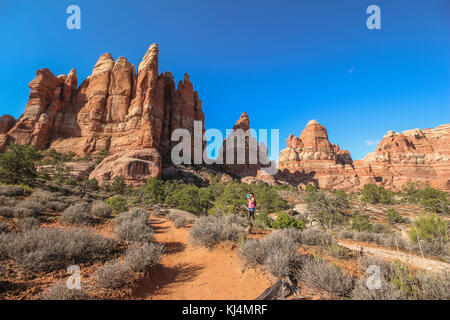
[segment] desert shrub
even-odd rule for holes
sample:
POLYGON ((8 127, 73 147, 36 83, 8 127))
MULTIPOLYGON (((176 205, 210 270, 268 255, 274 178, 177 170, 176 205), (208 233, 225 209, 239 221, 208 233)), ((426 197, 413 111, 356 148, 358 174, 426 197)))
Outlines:
POLYGON ((297 277, 300 282, 306 285, 320 290, 324 290, 335 296, 349 296, 353 286, 353 280, 351 276, 345 274, 336 266, 321 260, 314 259, 310 259, 305 261, 302 267, 298 272, 297 277))
POLYGON ((297 253, 297 249, 300 243, 301 233, 299 230, 291 228, 292 229, 283 229, 273 233, 267 237, 260 240, 254 239, 247 240, 240 245, 238 252, 239 256, 244 263, 244 265, 253 267, 258 265, 262 265, 271 273, 276 277, 280 278, 289 277, 293 277, 297 269, 302 266, 306 257, 297 253))
POLYGON ((400 215, 398 213, 395 209, 391 208, 387 210, 387 218, 389 222, 389 223, 394 224, 399 223, 403 223, 407 222, 407 219, 404 218, 400 215))
POLYGON ((67 223, 72 224, 89 224, 90 222, 90 218, 88 213, 89 211, 89 207, 84 204, 77 204, 72 206, 71 206, 64 210, 64 211, 61 215, 61 220, 67 223))
POLYGON ((71 289, 67 288, 66 283, 57 283, 46 290, 42 293, 41 298, 43 300, 89 300, 89 295, 82 290, 84 289, 71 289))
POLYGON ((446 273, 434 274, 426 272, 420 272, 417 276, 418 281, 420 288, 418 291, 418 299, 423 300, 450 300, 450 274, 446 273))
POLYGON ((272 220, 267 213, 261 212, 259 214, 255 215, 254 226, 257 228, 265 229, 271 227, 272 220))
POLYGON ((368 289, 365 283, 366 277, 359 280, 351 296, 356 299, 373 300, 414 299, 425 300, 429 299, 436 300, 448 300, 450 297, 450 276, 446 273, 439 274, 424 272, 425 271, 416 272, 410 269, 408 265, 403 264, 397 261, 390 263, 380 259, 372 257, 363 257, 358 260, 361 266, 365 271, 371 264, 380 267, 381 283, 381 288, 373 290, 368 289))
POLYGON ((138 272, 143 272, 148 271, 159 263, 164 252, 164 246, 160 244, 154 243, 145 243, 141 246, 134 246, 127 249, 125 256, 125 261, 129 266, 131 270, 138 272))
POLYGON ((363 270, 367 272, 368 268, 371 266, 376 266, 380 268, 380 276, 386 280, 390 280, 392 274, 393 266, 391 263, 387 262, 384 260, 376 257, 370 256, 364 256, 359 258, 358 257, 358 262, 363 270))
POLYGON ((334 240, 333 240, 332 236, 321 230, 317 229, 305 229, 301 234, 301 243, 306 245, 315 246, 320 246, 325 247, 334 244, 334 240))
POLYGON ((228 217, 220 217, 204 216, 197 220, 194 224, 189 233, 190 240, 195 244, 207 247, 211 247, 223 241, 231 241, 236 242, 244 231, 244 229, 241 225, 234 222, 228 217))
POLYGON ((3 233, 4 233, 8 232, 9 228, 7 223, 3 222, 0 222, 0 234, 3 233))
POLYGON ((354 240, 364 242, 375 242, 373 243, 381 244, 382 240, 382 236, 381 235, 370 232, 355 232, 354 235, 354 240))
POLYGON ((348 230, 344 230, 339 233, 339 237, 343 239, 352 239, 354 238, 354 234, 356 234, 352 231, 348 230))
POLYGON ((21 184, 32 185, 37 176, 37 172, 35 167, 34 162, 40 159, 40 155, 33 146, 10 144, 4 153, 0 153, 0 182, 12 184, 21 184))
POLYGON ((145 209, 139 208, 134 208, 126 212, 117 216, 114 220, 115 224, 115 228, 114 230, 116 234, 120 239, 128 241, 144 242, 152 240, 154 231, 149 225, 149 219, 148 214, 145 209))
POLYGON ((29 199, 34 199, 32 200, 40 202, 44 204, 45 204, 52 201, 56 201, 58 200, 58 196, 57 194, 46 191, 40 190, 36 190, 38 191, 34 191, 30 196, 29 199))
POLYGON ((305 228, 305 222, 302 220, 292 217, 288 215, 284 212, 278 214, 277 218, 273 221, 271 222, 271 226, 275 229, 292 228, 301 229, 301 230, 305 228))
POLYGON ((11 185, 3 185, 5 186, 0 186, 0 196, 12 197, 13 196, 21 196, 25 194, 25 188, 21 186, 11 185))
POLYGON ((17 204, 15 208, 18 209, 23 208, 32 211, 32 215, 37 215, 45 211, 45 207, 42 203, 42 202, 34 200, 35 199, 27 199, 23 201, 22 201, 17 204))
POLYGON ((12 217, 14 215, 14 211, 11 207, 1 206, 0 209, 0 216, 7 217, 12 217))
POLYGON ((197 215, 206 214, 211 207, 214 199, 212 199, 206 189, 198 187, 194 185, 185 185, 181 184, 178 188, 175 189, 173 193, 169 194, 166 198, 166 202, 174 207, 193 213, 197 215))
POLYGON ((1 196, 0 197, 0 206, 13 207, 17 204, 19 200, 13 197, 1 196))
POLYGON ((391 282, 402 294, 405 298, 410 299, 417 299, 420 291, 419 284, 418 280, 415 273, 408 265, 404 264, 399 261, 394 261, 391 270, 391 279, 390 277, 391 282))
POLYGON ((371 289, 367 286, 367 282, 368 278, 362 276, 355 284, 355 286, 351 294, 351 298, 355 300, 401 300, 405 298, 401 291, 394 285, 389 281, 383 278, 380 279, 380 288, 375 289, 371 289))
POLYGON ((95 216, 101 218, 109 218, 112 212, 112 208, 102 201, 95 201, 92 205, 91 209, 91 213, 95 216))
POLYGON ((257 202, 257 208, 259 212, 268 213, 276 212, 289 209, 289 206, 285 199, 280 196, 274 187, 268 185, 262 182, 260 182, 255 185, 250 185, 250 191, 254 192, 257 202))
POLYGON ((355 214, 352 218, 351 227, 353 230, 361 232, 366 231, 366 232, 370 232, 373 230, 373 226, 368 218, 360 214, 355 214))
POLYGON ((18 224, 20 229, 23 231, 38 227, 40 226, 40 220, 36 218, 32 217, 27 217, 20 219, 18 224))
POLYGON ((308 203, 307 208, 314 218, 316 218, 323 227, 333 228, 346 222, 348 215, 350 207, 348 200, 343 198, 337 197, 331 194, 326 194, 320 191, 315 191, 309 193, 308 203))
POLYGON ((15 207, 14 210, 14 217, 20 219, 31 217, 36 217, 37 215, 35 212, 29 209, 21 207, 15 207))
POLYGON ((133 220, 137 220, 144 224, 149 224, 150 222, 149 216, 147 211, 145 209, 141 208, 135 207, 115 217, 114 220, 115 224, 120 224, 125 221, 133 220))
POLYGON ((387 233, 391 230, 390 229, 387 225, 380 223, 375 223, 371 226, 373 226, 372 231, 379 234, 386 233, 387 233))
POLYGON ((117 225, 114 230, 115 233, 120 239, 128 241, 133 241, 140 242, 151 241, 153 237, 154 232, 152 228, 138 220, 126 220, 121 223, 117 225))
POLYGON ((239 255, 244 262, 245 265, 254 266, 258 265, 262 265, 267 257, 267 249, 260 240, 254 239, 248 239, 240 246, 238 251, 239 255))
POLYGON ((127 186, 124 178, 120 176, 115 176, 117 177, 114 177, 113 181, 110 186, 110 191, 114 193, 115 194, 120 194, 120 195, 124 194, 127 188, 127 186))
POLYGON ((440 214, 449 215, 450 213, 450 201, 447 199, 428 199, 422 201, 422 204, 427 211, 440 214))
POLYGON ((448 242, 448 236, 447 234, 448 230, 448 222, 442 218, 434 214, 418 217, 414 222, 414 226, 410 228, 409 235, 410 239, 414 242, 418 242, 418 239, 430 242, 433 240, 439 240, 443 242, 448 242))
POLYGON ((147 199, 148 202, 152 204, 160 203, 164 203, 166 196, 165 192, 166 186, 165 182, 156 178, 152 178, 147 180, 146 184, 142 187, 144 195, 147 199))
POLYGON ((120 213, 124 212, 128 210, 128 205, 126 199, 118 195, 117 195, 109 198, 105 201, 107 205, 109 205, 115 214, 116 213, 120 213))
POLYGON ((64 202, 60 201, 51 201, 46 204, 46 206, 47 208, 56 212, 61 212, 65 210, 68 206, 68 204, 64 202))
POLYGON ((351 250, 336 244, 333 244, 325 248, 325 250, 328 254, 337 259, 345 259, 351 256, 351 250))
POLYGON ((27 270, 36 272, 43 271, 51 271, 66 267, 72 264, 77 264, 106 257, 116 251, 117 247, 115 241, 96 235, 87 229, 75 230, 44 227, 40 227, 15 233, 9 233, 0 235, 0 255, 4 255, 8 257, 21 267, 27 270))
POLYGON ((127 264, 123 264, 118 260, 112 260, 105 263, 105 264, 98 268, 94 276, 94 284, 96 287, 110 289, 117 289, 122 288, 128 285, 132 278, 132 273, 127 264))
POLYGON ((394 193, 391 191, 387 190, 382 186, 378 186, 374 184, 369 184, 365 185, 361 192, 361 201, 370 203, 375 204, 379 203, 384 204, 391 204, 393 203, 394 193))
POLYGON ((404 240, 401 236, 399 236, 394 233, 389 233, 391 234, 386 234, 381 237, 377 237, 378 244, 388 247, 396 248, 400 249, 404 249, 408 248, 408 242, 404 240))
POLYGON ((296 270, 297 270, 303 266, 305 259, 308 259, 307 256, 303 256, 299 254, 294 251, 288 250, 276 250, 278 251, 271 252, 264 261, 264 265, 268 272, 270 272, 274 277, 281 278, 292 277, 296 270))
POLYGON ((180 228, 185 227, 188 223, 188 221, 186 217, 177 217, 174 221, 174 225, 176 228, 180 228))

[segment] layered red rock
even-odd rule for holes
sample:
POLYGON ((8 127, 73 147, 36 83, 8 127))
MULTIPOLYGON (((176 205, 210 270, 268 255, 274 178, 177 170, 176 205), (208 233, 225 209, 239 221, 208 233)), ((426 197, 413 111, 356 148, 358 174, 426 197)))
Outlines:
POLYGON ((103 180, 122 174, 128 181, 132 181, 135 175, 140 182, 146 177, 161 175, 161 160, 176 142, 170 141, 173 130, 184 127, 193 133, 194 121, 201 121, 204 131, 204 116, 201 102, 187 74, 176 88, 173 76, 168 72, 158 74, 158 58, 159 50, 157 44, 152 44, 139 65, 137 72, 126 58, 120 57, 115 61, 109 53, 103 54, 96 63, 90 76, 77 87, 78 79, 74 68, 69 74, 56 77, 47 69, 38 70, 36 78, 29 84, 30 96, 24 113, 4 137, 0 137, 0 149, 8 140, 21 144, 35 145, 37 149, 51 148, 62 153, 74 152, 80 155, 108 151, 112 156, 101 163, 91 176, 103 180), (118 159, 117 155, 122 155, 122 159, 118 159))
POLYGON ((352 159, 348 151, 340 149, 339 145, 335 145, 329 141, 328 134, 325 127, 321 125, 315 120, 310 120, 300 136, 296 137, 291 134, 286 141, 287 148, 281 151, 278 163, 278 167, 280 171, 279 178, 287 181, 291 183, 305 185, 309 183, 313 183, 323 188, 335 188, 350 189, 361 184, 361 181, 352 165, 352 159))
POLYGON ((312 119, 308 124, 300 137, 289 136, 286 149, 281 151, 278 166, 280 170, 280 178, 295 184, 301 184, 314 183, 323 188, 333 188, 350 190, 363 187, 366 183, 376 183, 391 188, 401 188, 405 183, 418 181, 445 190, 450 190, 450 125, 443 125, 433 129, 419 130, 421 129, 407 130, 402 133, 388 132, 377 147, 375 152, 369 154, 362 160, 352 161, 350 153, 329 142, 327 133, 325 128, 312 119))
POLYGON ((391 187, 399 189, 406 183, 411 182, 420 182, 444 190, 450 190, 450 124, 445 124, 432 129, 417 129, 407 130, 400 133, 390 131, 386 134, 377 147, 375 152, 367 154, 363 160, 353 162, 358 171, 360 171, 365 168, 369 168, 379 183, 391 187))

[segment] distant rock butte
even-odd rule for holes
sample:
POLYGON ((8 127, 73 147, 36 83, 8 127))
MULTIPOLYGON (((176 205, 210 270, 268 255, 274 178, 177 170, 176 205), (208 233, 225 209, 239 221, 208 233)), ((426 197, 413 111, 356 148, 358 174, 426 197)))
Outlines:
POLYGON ((404 183, 419 181, 444 190, 450 190, 450 124, 442 125, 432 129, 418 129, 408 130, 401 133, 390 131, 386 134, 373 153, 369 153, 363 160, 352 161, 350 153, 329 142, 326 129, 313 119, 307 125, 300 137, 289 136, 287 140, 287 148, 281 151, 278 163, 279 173, 277 178, 295 184, 305 185, 311 182, 323 188, 329 188, 349 190, 361 188, 368 183, 376 183, 387 187, 400 189, 404 183))
POLYGON ((103 54, 96 63, 91 75, 78 86, 76 70, 72 69, 68 75, 56 76, 47 69, 38 70, 36 77, 29 85, 30 89, 29 99, 24 114, 15 122, 7 116, 0 118, 0 152, 10 142, 33 145, 38 149, 52 148, 61 153, 74 152, 79 155, 96 153, 106 150, 113 155, 106 159, 91 173, 90 177, 98 179, 100 183, 121 174, 129 183, 141 182, 150 177, 161 177, 162 158, 170 151, 173 143, 169 140, 174 129, 183 128, 187 129, 193 134, 194 120, 201 121, 204 129, 204 116, 201 102, 187 74, 176 86, 171 72, 158 73, 158 45, 152 44, 139 65, 137 73, 134 65, 130 64, 126 58, 120 57, 115 61, 109 53, 103 54))

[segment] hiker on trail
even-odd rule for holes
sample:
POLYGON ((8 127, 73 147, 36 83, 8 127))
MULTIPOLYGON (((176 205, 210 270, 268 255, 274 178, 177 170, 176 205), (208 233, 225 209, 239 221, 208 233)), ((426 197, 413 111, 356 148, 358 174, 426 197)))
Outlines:
POLYGON ((253 222, 255 218, 254 213, 255 215, 256 201, 255 197, 253 193, 249 193, 247 196, 248 206, 248 217, 249 227, 248 232, 252 232, 251 231, 253 227, 253 222))

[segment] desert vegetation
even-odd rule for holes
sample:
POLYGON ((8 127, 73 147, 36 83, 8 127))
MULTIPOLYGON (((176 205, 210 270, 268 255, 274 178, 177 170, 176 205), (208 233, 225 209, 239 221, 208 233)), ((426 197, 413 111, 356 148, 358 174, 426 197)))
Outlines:
POLYGON ((379 185, 367 185, 358 192, 323 190, 309 184, 304 191, 288 185, 271 186, 262 182, 246 184, 232 178, 224 179, 225 173, 207 168, 191 170, 204 175, 186 182, 182 179, 157 180, 150 179, 140 187, 130 187, 121 176, 101 185, 94 179, 72 177, 65 163, 77 161, 100 161, 106 154, 81 158, 71 154, 59 154, 51 150, 38 152, 31 147, 11 145, 0 157, 0 281, 0 297, 52 299, 133 298, 133 288, 141 280, 149 276, 163 261, 166 249, 156 238, 157 232, 167 232, 164 227, 159 231, 155 221, 166 221, 175 232, 186 233, 188 241, 184 245, 194 249, 204 247, 212 252, 223 242, 239 260, 243 271, 250 269, 269 274, 275 282, 261 297, 280 297, 288 292, 292 295, 330 299, 448 299, 450 290, 449 272, 428 272, 400 260, 379 258, 363 250, 387 250, 437 263, 450 262, 449 239, 449 198, 446 193, 418 183, 405 185, 402 190, 388 190, 379 185), (84 290, 70 290, 65 285, 65 269, 71 265, 80 265, 87 273, 84 290), (249 234, 245 195, 252 191, 258 201, 253 233, 249 234), (369 275, 366 271, 371 264, 381 268, 380 289, 372 290, 367 287, 369 275), (51 281, 24 288, 14 284, 19 273, 22 282, 31 283, 33 279, 51 277, 51 281), (53 166, 53 172, 47 168, 41 170, 38 166, 53 166))

